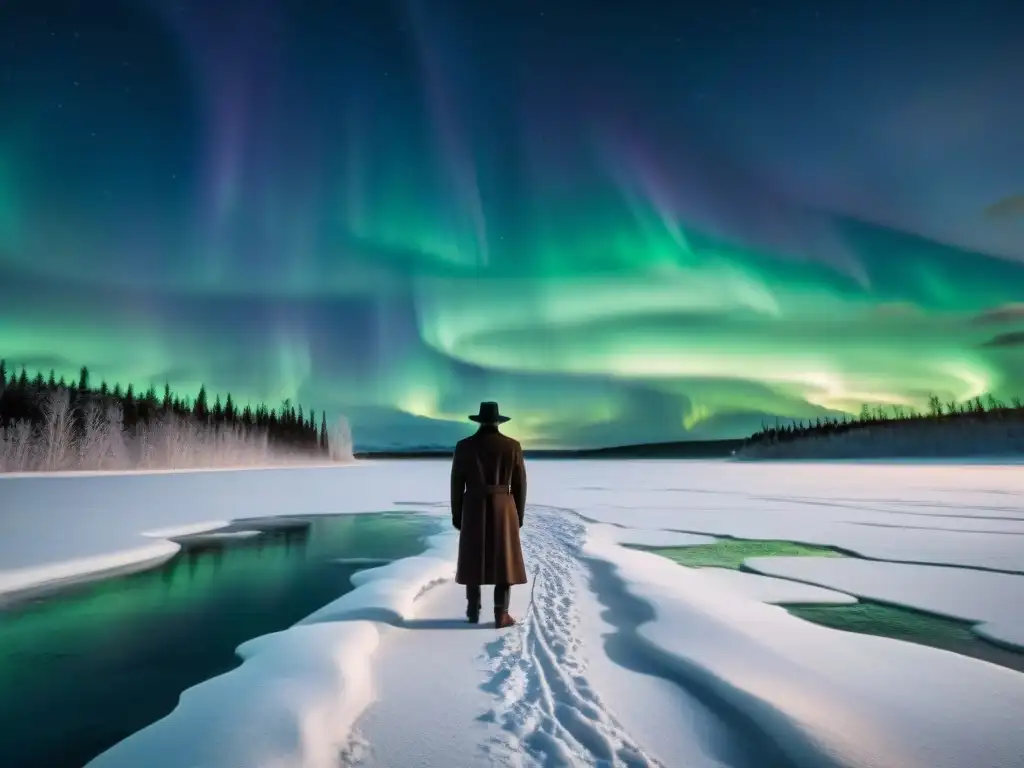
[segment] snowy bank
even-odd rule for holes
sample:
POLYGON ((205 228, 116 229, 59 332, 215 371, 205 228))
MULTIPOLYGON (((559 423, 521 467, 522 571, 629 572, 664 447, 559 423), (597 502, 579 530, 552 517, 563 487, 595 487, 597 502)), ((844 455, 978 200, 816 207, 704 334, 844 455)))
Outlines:
POLYGON ((454 554, 457 540, 452 531, 431 536, 427 553, 357 573, 352 579, 357 587, 291 628, 248 641, 237 649, 243 663, 237 668, 184 691, 177 707, 169 715, 132 735, 89 763, 90 768, 178 768, 185 765, 195 768, 298 766, 305 768, 335 768, 351 736, 352 726, 373 698, 372 657, 378 646, 380 625, 360 617, 400 622, 413 617, 413 600, 431 584, 454 576, 454 554))
POLYGON ((625 548, 601 533, 588 537, 583 553, 614 566, 630 593, 653 607, 657 620, 636 627, 649 652, 692 679, 698 679, 749 717, 780 745, 795 764, 809 766, 831 765, 864 766, 896 765, 958 768, 965 765, 1019 766, 1024 742, 1016 722, 1024 708, 1024 684, 1019 673, 947 652, 882 638, 839 632, 798 620, 783 609, 744 596, 703 571, 684 568, 654 554, 625 548))
POLYGON ((42 587, 54 587, 75 582, 86 575, 94 577, 108 577, 159 565, 174 556, 181 546, 171 541, 159 541, 146 545, 111 551, 104 554, 83 556, 66 561, 55 560, 38 565, 28 565, 18 568, 0 568, 0 605, 6 597, 27 596, 42 587))
POLYGON ((237 668, 185 691, 173 713, 122 741, 87 765, 97 768, 163 768, 222 768, 226 766, 302 766, 306 768, 335 768, 353 723, 373 695, 368 660, 378 645, 378 631, 372 623, 360 621, 295 627, 251 640, 237 649, 244 662, 237 668))

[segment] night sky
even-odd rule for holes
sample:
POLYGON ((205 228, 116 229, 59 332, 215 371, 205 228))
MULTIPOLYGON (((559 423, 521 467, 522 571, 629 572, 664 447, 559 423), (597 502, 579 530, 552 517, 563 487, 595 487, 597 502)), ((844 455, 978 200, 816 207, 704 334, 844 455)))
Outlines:
POLYGON ((7 0, 0 4, 0 358, 70 376, 88 364, 95 380, 232 393, 236 401, 292 402, 347 415, 362 446, 444 444, 466 433, 479 400, 496 399, 513 418, 506 430, 534 447, 744 436, 766 421, 859 411, 863 402, 925 406, 929 392, 950 399, 1024 394, 1024 2, 735 2, 468 0, 7 0))

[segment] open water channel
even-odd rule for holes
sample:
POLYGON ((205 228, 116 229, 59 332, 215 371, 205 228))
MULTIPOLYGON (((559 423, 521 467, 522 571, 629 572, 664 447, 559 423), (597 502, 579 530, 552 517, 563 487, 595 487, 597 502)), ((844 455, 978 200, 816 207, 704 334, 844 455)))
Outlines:
POLYGON ((355 572, 424 551, 426 537, 437 529, 433 519, 408 513, 377 513, 287 520, 280 527, 248 537, 186 542, 181 552, 157 568, 68 587, 44 597, 17 603, 0 611, 0 765, 4 768, 78 768, 127 736, 171 712, 183 690, 239 665, 234 650, 248 639, 284 629, 353 588, 349 579, 355 572))

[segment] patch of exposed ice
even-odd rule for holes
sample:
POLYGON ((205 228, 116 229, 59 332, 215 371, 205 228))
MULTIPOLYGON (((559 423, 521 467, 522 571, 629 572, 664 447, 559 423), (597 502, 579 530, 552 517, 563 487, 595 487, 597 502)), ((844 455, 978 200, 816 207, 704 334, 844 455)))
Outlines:
POLYGON ((867 561, 850 558, 758 557, 744 561, 747 566, 761 573, 793 579, 847 592, 861 597, 918 609, 945 616, 980 623, 974 628, 977 633, 1002 644, 1024 649, 1024 576, 948 567, 912 565, 867 561))
MULTIPOLYGON (((768 603, 848 604, 858 602, 855 598, 837 591, 766 576, 729 569, 704 567, 702 573, 746 596, 768 603)), ((619 525, 591 524, 587 531, 588 538, 625 545, 635 545, 643 547, 676 547, 712 544, 717 540, 713 537, 662 530, 628 529, 619 525)))

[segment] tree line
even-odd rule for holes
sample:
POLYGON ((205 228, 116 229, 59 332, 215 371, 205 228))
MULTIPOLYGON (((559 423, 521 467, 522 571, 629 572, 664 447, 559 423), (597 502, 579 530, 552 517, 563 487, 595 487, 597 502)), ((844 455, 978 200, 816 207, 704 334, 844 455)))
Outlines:
POLYGON ((130 383, 124 388, 117 382, 111 389, 105 381, 94 387, 87 367, 81 367, 77 382, 56 377, 52 369, 46 377, 40 370, 31 375, 23 365, 19 372, 9 371, 5 360, 0 359, 0 431, 22 424, 36 429, 47 422, 47 403, 55 396, 67 398, 71 432, 81 436, 86 431, 86 413, 98 409, 107 413, 115 413, 121 431, 130 434, 138 428, 150 426, 162 421, 188 422, 210 431, 231 430, 264 434, 271 447, 287 449, 290 453, 331 454, 331 446, 325 410, 320 412, 318 424, 315 410, 306 410, 286 399, 277 410, 264 404, 238 406, 229 392, 222 400, 219 394, 215 395, 211 406, 205 386, 201 386, 194 399, 177 395, 166 383, 159 394, 154 386, 138 393, 130 383))
POLYGON ((1024 424, 1024 403, 1016 396, 1008 404, 990 394, 983 398, 979 396, 969 400, 944 402, 939 396, 930 395, 927 410, 922 411, 914 408, 898 405, 888 407, 879 405, 873 407, 865 404, 857 416, 828 417, 797 421, 786 425, 766 425, 745 440, 744 448, 775 445, 801 440, 843 435, 861 430, 947 423, 966 424, 1024 424))

